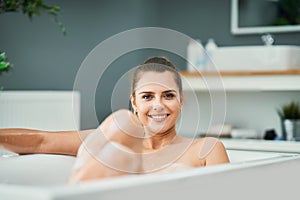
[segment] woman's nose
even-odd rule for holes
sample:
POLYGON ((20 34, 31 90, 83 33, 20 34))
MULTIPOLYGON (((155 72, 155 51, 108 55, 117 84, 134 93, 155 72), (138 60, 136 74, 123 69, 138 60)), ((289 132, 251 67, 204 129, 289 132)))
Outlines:
POLYGON ((162 104, 161 100, 156 100, 155 102, 154 100, 153 106, 153 110, 159 112, 163 110, 163 102, 162 104))

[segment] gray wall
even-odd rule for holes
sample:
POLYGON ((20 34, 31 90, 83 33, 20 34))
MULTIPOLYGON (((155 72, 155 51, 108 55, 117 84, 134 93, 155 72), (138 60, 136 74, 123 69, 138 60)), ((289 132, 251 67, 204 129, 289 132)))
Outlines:
MULTIPOLYGON (((124 1, 110 0, 87 0, 81 1, 71 0, 55 1, 46 1, 62 8, 59 18, 65 25, 67 30, 67 36, 62 35, 50 16, 44 14, 40 17, 35 17, 32 22, 20 13, 7 13, 0 16, 0 50, 5 51, 14 67, 8 74, 1 74, 0 83, 7 90, 72 90, 77 71, 84 59, 91 50, 102 41, 115 34, 134 28, 148 26, 155 26, 173 29, 188 35, 194 38, 198 38, 205 42, 209 38, 214 38, 219 46, 240 45, 253 45, 262 44, 260 35, 253 35, 235 36, 230 33, 230 0, 128 0, 124 1)), ((165 54, 173 60, 180 69, 185 69, 185 61, 166 52, 150 50, 132 52, 121 57, 114 62, 107 71, 105 76, 98 85, 96 100, 97 104, 96 108, 99 121, 103 120, 111 111, 110 103, 112 90, 116 81, 124 72, 140 63, 146 58, 150 56, 165 54)), ((289 44, 300 45, 300 33, 275 34, 275 44, 289 44)), ((89 121, 89 113, 84 112, 85 102, 83 98, 82 121, 82 129, 93 128, 98 125, 89 121)))

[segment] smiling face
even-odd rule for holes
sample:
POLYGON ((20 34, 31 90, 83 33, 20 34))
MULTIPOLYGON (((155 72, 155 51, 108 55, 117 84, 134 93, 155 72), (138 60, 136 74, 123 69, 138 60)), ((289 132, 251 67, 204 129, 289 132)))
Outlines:
POLYGON ((140 78, 137 83, 135 89, 134 96, 131 96, 131 101, 134 109, 137 114, 139 119, 144 126, 146 133, 151 135, 158 134, 163 134, 173 130, 175 131, 175 125, 181 110, 182 102, 182 97, 173 75, 170 71, 158 72, 148 71, 141 74, 140 78))

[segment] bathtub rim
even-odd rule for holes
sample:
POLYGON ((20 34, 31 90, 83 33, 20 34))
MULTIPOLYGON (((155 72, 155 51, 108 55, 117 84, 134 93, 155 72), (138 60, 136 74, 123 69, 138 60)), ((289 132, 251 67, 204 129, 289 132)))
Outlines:
POLYGON ((25 197, 31 199, 35 199, 46 200, 59 198, 87 194, 86 195, 96 192, 110 192, 117 189, 115 188, 121 189, 150 184, 165 182, 175 180, 179 181, 182 180, 197 176, 205 176, 217 173, 224 173, 235 170, 244 170, 249 168, 270 165, 275 165, 284 162, 289 162, 295 160, 300 160, 300 154, 289 154, 289 155, 255 161, 244 162, 238 163, 222 164, 214 166, 184 170, 159 174, 136 175, 112 178, 85 182, 74 185, 64 185, 45 187, 31 185, 31 186, 11 184, 0 184, 0 192, 4 197, 13 198, 25 197))

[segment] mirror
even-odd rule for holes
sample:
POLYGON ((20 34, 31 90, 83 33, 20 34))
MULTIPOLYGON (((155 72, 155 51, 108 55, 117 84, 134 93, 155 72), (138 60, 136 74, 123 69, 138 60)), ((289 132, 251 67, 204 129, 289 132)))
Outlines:
POLYGON ((231 32, 234 34, 259 34, 281 32, 291 32, 300 31, 300 0, 231 0, 231 32))

